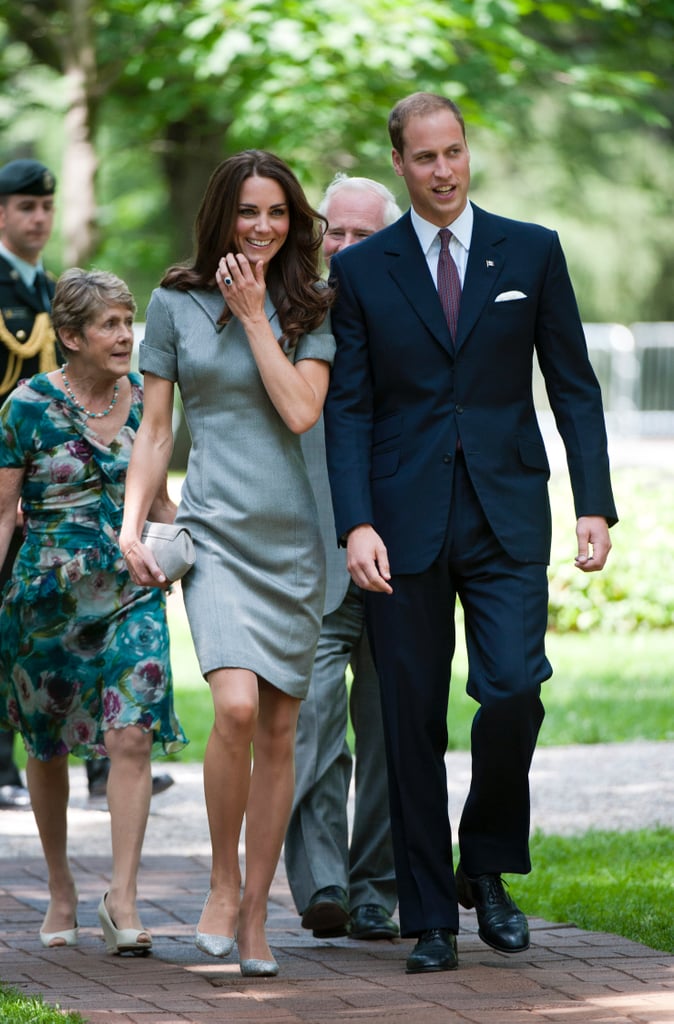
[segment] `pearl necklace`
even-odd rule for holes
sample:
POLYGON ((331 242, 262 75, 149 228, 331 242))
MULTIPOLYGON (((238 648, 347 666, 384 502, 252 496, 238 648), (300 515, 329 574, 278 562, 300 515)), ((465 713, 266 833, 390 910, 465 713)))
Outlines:
POLYGON ((119 386, 118 381, 114 384, 112 400, 106 409, 101 412, 95 412, 86 408, 76 397, 66 374, 66 365, 61 366, 60 370, 63 380, 65 390, 73 405, 87 417, 97 419, 107 417, 112 411, 118 400, 119 386))

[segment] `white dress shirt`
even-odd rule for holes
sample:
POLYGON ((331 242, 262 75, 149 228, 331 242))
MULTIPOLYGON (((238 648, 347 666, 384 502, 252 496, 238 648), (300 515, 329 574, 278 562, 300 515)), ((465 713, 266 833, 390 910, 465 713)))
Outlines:
MULTIPOLYGON (((451 230, 450 253, 457 267, 462 287, 464 282, 469 250, 472 236, 474 215, 469 201, 460 215, 452 222, 446 226, 451 230)), ((416 233, 427 262, 433 280, 437 288, 437 268, 440 250, 439 227, 421 218, 412 206, 410 211, 412 224, 416 233)))

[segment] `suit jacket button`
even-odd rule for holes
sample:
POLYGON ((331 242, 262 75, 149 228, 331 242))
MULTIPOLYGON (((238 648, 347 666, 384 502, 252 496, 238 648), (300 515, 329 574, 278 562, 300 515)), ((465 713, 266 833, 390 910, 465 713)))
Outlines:
POLYGON ((445 453, 443 456, 443 463, 448 464, 452 462, 452 455, 449 453, 445 453))
POLYGON ((464 411, 462 406, 458 404, 455 407, 455 411, 459 414, 460 414, 464 411))

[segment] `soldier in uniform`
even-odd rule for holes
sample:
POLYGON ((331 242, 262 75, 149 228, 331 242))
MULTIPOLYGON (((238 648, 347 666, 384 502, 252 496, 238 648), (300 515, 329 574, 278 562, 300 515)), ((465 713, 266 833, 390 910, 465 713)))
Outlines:
MULTIPOLYGON (((41 253, 51 234, 54 215, 55 176, 42 163, 31 159, 17 159, 0 168, 0 405, 20 380, 39 372, 47 372, 56 368, 58 363, 54 332, 50 320, 51 299, 55 288, 54 279, 46 275, 42 266, 41 253)), ((30 808, 30 800, 13 758, 14 731, 0 730, 0 808, 30 808)), ((0 570, 0 590, 9 577, 16 552, 21 542, 21 520, 17 512, 17 524, 8 555, 0 570)))

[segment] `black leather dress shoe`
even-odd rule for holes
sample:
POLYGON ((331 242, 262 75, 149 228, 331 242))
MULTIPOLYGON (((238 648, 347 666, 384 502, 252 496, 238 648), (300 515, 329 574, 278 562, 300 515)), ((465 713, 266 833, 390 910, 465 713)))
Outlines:
POLYGON ((4 785, 0 787, 0 809, 19 810, 31 810, 31 805, 30 796, 27 788, 20 785, 4 785))
POLYGON ((174 785, 174 778, 169 774, 160 774, 152 777, 152 796, 156 796, 164 792, 172 786, 174 785))
POLYGON ((345 933, 350 917, 347 893, 342 887, 335 885, 322 888, 314 893, 302 915, 301 922, 303 928, 313 930, 316 937, 321 938, 336 937, 345 933))
POLYGON ((479 926, 478 935, 486 944, 499 951, 509 953, 524 951, 529 948, 530 940, 527 918, 506 892, 500 874, 484 874, 473 877, 467 876, 459 863, 456 873, 457 894, 459 903, 467 909, 475 908, 479 926))
MULTIPOLYGON (((107 774, 89 780, 88 791, 89 797, 93 799, 104 797, 107 795, 107 774)), ((164 792, 174 785, 174 778, 169 774, 152 775, 152 797, 156 796, 164 792)))
POLYGON ((422 932, 412 952, 407 959, 406 968, 406 973, 421 973, 453 970, 458 967, 458 957, 456 936, 446 928, 434 928, 422 932))
POLYGON ((363 904, 355 908, 351 913, 351 922, 349 932, 351 938, 363 940, 374 940, 393 939, 399 936, 400 932, 398 925, 391 917, 384 907, 376 904, 363 904))
POLYGON ((332 928, 319 929, 313 929, 312 932, 313 936, 318 939, 325 939, 345 937, 349 935, 350 927, 350 923, 348 920, 346 923, 332 928))

